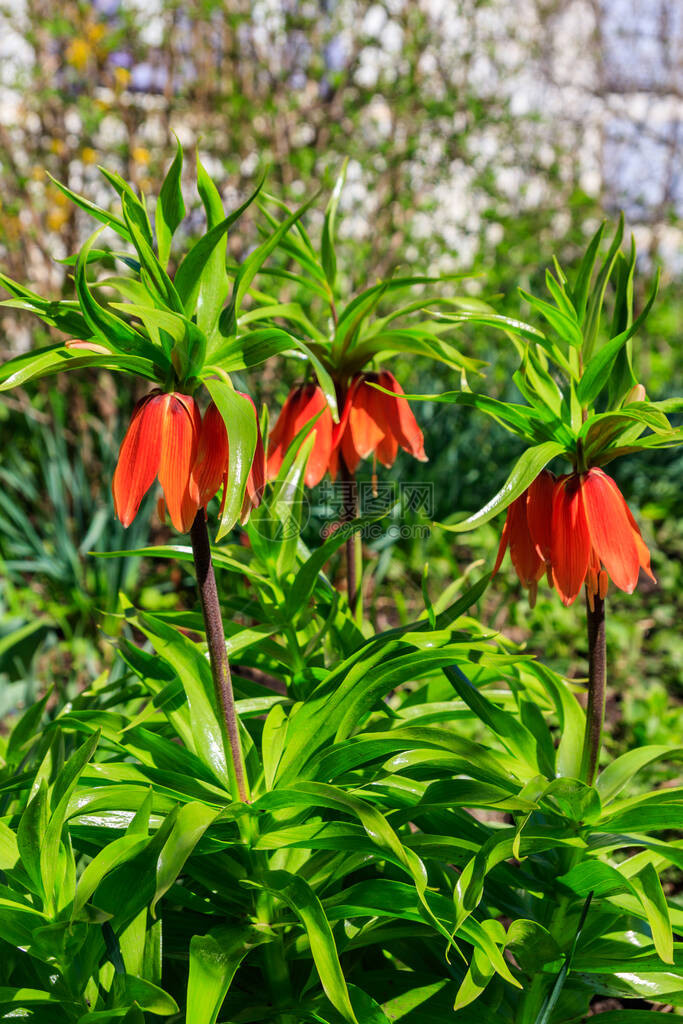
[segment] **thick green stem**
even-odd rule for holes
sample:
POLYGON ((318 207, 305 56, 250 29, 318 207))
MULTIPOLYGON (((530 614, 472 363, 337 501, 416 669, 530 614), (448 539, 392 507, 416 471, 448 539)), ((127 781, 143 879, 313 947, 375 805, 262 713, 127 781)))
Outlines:
POLYGON ((605 617, 605 602, 598 594, 594 595, 591 600, 587 592, 587 624, 589 676, 588 699, 586 713, 586 726, 583 749, 581 772, 581 778, 589 785, 593 785, 597 772, 601 745, 605 708, 606 684, 605 617))
MULTIPOLYGON (((345 544, 347 591, 349 605, 352 615, 356 618, 362 615, 362 540, 360 534, 357 530, 348 539, 345 544)), ((340 455, 340 474, 344 490, 342 506, 342 522, 346 523, 354 521, 358 516, 359 511, 358 498, 358 488, 354 473, 350 471, 343 457, 340 455)))
POLYGON ((190 531, 201 605, 205 626, 211 667, 216 697, 221 714, 221 723, 227 755, 229 753, 232 761, 234 788, 233 796, 244 802, 248 802, 248 786, 232 685, 232 681, 218 596, 204 509, 199 509, 190 531))

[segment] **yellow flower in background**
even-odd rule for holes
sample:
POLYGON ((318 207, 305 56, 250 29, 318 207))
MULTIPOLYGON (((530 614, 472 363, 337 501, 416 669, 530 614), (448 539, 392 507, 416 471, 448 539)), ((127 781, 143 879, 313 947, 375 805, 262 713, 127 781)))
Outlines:
POLYGON ((91 147, 84 147, 81 152, 80 156, 83 163, 88 165, 96 163, 97 155, 96 150, 91 147))
POLYGON ((100 22, 94 22, 86 25, 86 35, 89 41, 94 45, 100 42, 104 36, 106 31, 106 26, 100 22))
POLYGON ((46 222, 49 229, 54 232, 59 232, 69 219, 69 214, 67 210, 58 208, 50 210, 47 216, 46 222))
POLYGON ((58 156, 63 156, 66 151, 66 145, 63 139, 57 138, 52 138, 50 144, 50 152, 58 156))
POLYGON ((134 162, 139 164, 148 165, 151 159, 150 152, 145 147, 137 146, 132 149, 131 156, 134 162))
POLYGON ((125 89, 130 81, 130 72, 125 67, 119 66, 114 69, 114 75, 116 87, 120 89, 125 89))
POLYGON ((66 59, 68 63, 80 71, 85 70, 92 54, 92 48, 89 42, 85 39, 80 37, 71 41, 68 46, 66 52, 66 59))

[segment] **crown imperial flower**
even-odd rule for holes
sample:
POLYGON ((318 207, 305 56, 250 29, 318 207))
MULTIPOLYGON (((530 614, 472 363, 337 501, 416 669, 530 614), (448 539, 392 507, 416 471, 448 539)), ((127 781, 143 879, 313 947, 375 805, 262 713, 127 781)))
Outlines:
POLYGON ((596 595, 604 600, 610 579, 620 589, 631 594, 636 586, 641 568, 653 580, 649 551, 617 485, 603 470, 594 467, 583 473, 571 473, 556 480, 549 471, 543 470, 526 491, 509 506, 493 573, 497 573, 508 545, 520 582, 529 589, 530 601, 533 608, 538 582, 545 571, 565 606, 572 604, 585 582, 591 609, 596 595))
POLYGON ((585 581, 591 606, 595 595, 605 597, 609 578, 621 590, 631 594, 636 587, 641 567, 654 581, 650 565, 650 556, 636 523, 615 481, 599 468, 592 468, 584 473, 573 473, 558 479, 553 495, 551 560, 554 584, 565 606, 572 604, 585 581))
POLYGON ((386 370, 382 370, 377 373, 363 373, 355 376, 348 391, 341 420, 339 433, 341 453, 350 472, 354 473, 360 461, 374 452, 383 465, 390 468, 395 460, 399 445, 419 461, 427 461, 422 432, 417 423, 401 386, 392 373, 386 370), (372 387, 373 382, 394 394, 389 395, 372 387))
POLYGON ((199 496, 192 472, 197 452, 201 425, 200 412, 193 398, 185 394, 154 391, 141 400, 135 407, 129 427, 122 442, 112 484, 113 496, 116 514, 125 527, 131 524, 137 513, 142 499, 157 477, 164 493, 166 506, 173 525, 180 532, 188 532, 199 507, 199 496))

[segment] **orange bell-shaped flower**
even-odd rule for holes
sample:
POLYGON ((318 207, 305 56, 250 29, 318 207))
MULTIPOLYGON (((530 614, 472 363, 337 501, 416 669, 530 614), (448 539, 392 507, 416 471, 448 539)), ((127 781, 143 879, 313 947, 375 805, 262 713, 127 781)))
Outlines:
POLYGON ((305 486, 312 487, 319 483, 329 468, 334 446, 335 427, 330 409, 321 388, 314 383, 307 383, 294 388, 288 396, 270 435, 267 464, 267 475, 269 480, 277 476, 286 453, 296 435, 317 415, 321 414, 305 436, 313 432, 315 439, 308 461, 305 476, 305 486))
MULTIPOLYGON (((202 422, 197 454, 193 470, 193 475, 199 497, 200 507, 205 507, 217 492, 222 482, 224 488, 221 511, 225 503, 228 484, 229 462, 229 444, 227 432, 223 419, 213 400, 207 408, 202 422)), ((252 400, 248 395, 238 392, 252 404, 257 429, 257 442, 247 482, 240 522, 246 522, 252 509, 260 504, 261 496, 265 486, 265 453, 256 409, 252 400)))
POLYGON ((348 391, 341 419, 339 432, 341 453, 350 472, 354 473, 360 461, 374 452, 381 463, 387 467, 393 466, 399 446, 420 461, 426 461, 423 436, 401 387, 394 375, 385 369, 375 373, 366 373, 355 375, 348 391), (372 387, 373 382, 394 394, 389 395, 372 387))
POLYGON ((605 597, 609 577, 619 589, 631 594, 636 586, 641 568, 654 580, 650 565, 649 551, 616 483, 600 468, 591 468, 587 472, 570 474, 558 480, 553 494, 551 559, 554 584, 564 604, 571 605, 585 581, 591 605, 596 594, 605 597))
POLYGON ((141 400, 136 406, 128 429, 121 445, 112 485, 116 515, 125 526, 130 525, 137 513, 142 499, 157 477, 164 493, 166 505, 173 525, 180 532, 188 532, 200 506, 198 492, 191 474, 197 453, 201 419, 197 405, 191 396, 178 393, 167 394, 155 391, 141 400))

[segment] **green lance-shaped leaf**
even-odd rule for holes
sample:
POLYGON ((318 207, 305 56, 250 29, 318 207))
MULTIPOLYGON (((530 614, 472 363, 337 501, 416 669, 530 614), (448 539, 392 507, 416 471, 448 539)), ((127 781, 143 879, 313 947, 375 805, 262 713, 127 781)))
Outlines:
POLYGON ((131 355, 124 356, 117 353, 109 355, 97 354, 75 355, 63 346, 57 345, 21 355, 5 363, 0 369, 0 392, 8 390, 59 372, 90 367, 98 367, 115 371, 125 371, 153 381, 158 379, 159 370, 151 360, 131 355))
POLYGON ((564 453, 566 447, 555 441, 548 441, 526 450, 519 459, 501 490, 479 511, 461 522, 452 524, 446 523, 437 524, 452 532, 462 532, 476 528, 484 524, 506 508, 521 495, 550 461, 557 456, 564 453))
POLYGON ((284 461, 279 474, 265 513, 275 528, 275 535, 269 532, 269 539, 266 543, 270 556, 276 553, 275 570, 278 579, 284 579, 295 566, 297 555, 301 541, 302 516, 306 503, 304 484, 306 467, 315 441, 315 436, 312 432, 304 441, 290 465, 283 474, 284 461))
POLYGON ((236 392, 226 381, 207 378, 204 382, 223 419, 227 431, 229 447, 229 458, 225 501, 217 539, 221 539, 231 530, 240 517, 248 478, 251 469, 257 442, 257 424, 254 408, 249 400, 236 392))
POLYGON ((265 785, 268 790, 272 788, 281 755, 283 751, 286 739, 288 723, 288 718, 284 708, 281 704, 277 704, 270 710, 263 726, 262 741, 262 760, 265 785))
POLYGON ((52 788, 51 797, 53 811, 41 841, 40 858, 40 868, 47 907, 55 904, 55 890, 58 873, 60 844, 64 825, 68 812, 71 798, 82 772, 95 751, 100 735, 99 729, 70 757, 57 777, 52 788))
POLYGON ((651 745, 630 750, 609 763, 605 769, 600 773, 596 782, 596 787, 601 797, 603 806, 616 797, 638 772, 649 765, 661 760, 683 761, 683 747, 671 747, 663 745, 651 745))
MULTIPOLYGON (((517 403, 503 402, 485 395, 467 391, 450 391, 439 394, 404 394, 405 399, 411 401, 431 401, 439 403, 462 405, 476 408, 485 412, 505 429, 524 437, 531 441, 548 438, 550 431, 547 425, 537 412, 525 405, 517 403)), ((386 394, 394 393, 371 381, 371 387, 386 394)))
POLYGON ((603 221, 592 238, 581 261, 578 271, 575 285, 571 293, 572 303, 582 324, 585 313, 590 283, 604 229, 607 221, 603 221))
POLYGON ((253 193, 231 214, 214 224, 214 220, 218 212, 216 197, 207 184, 210 180, 205 173, 198 172, 198 179, 210 226, 208 232, 197 241, 184 258, 176 273, 174 283, 188 315, 192 315, 197 308, 198 322, 212 336, 214 332, 215 322, 227 294, 223 243, 230 228, 257 197, 263 185, 262 177, 253 193))
POLYGON ((148 614, 141 614, 136 624, 150 640, 158 655, 170 664, 178 675, 186 694, 190 713, 191 731, 193 750, 212 771, 216 778, 225 786, 230 785, 223 740, 223 735, 219 721, 209 663, 195 644, 173 627, 148 614))
POLYGON ((22 864, 29 877, 32 891, 43 897, 44 893, 44 887, 41 869, 40 852, 42 840, 49 820, 47 785, 43 778, 36 793, 27 805, 20 819, 17 831, 17 842, 22 864))
POLYGON ((139 256, 141 267, 141 278, 155 298, 164 306, 178 313, 184 313, 184 308, 176 289, 173 283, 155 254, 151 243, 147 239, 146 234, 141 228, 136 214, 140 205, 138 200, 125 192, 122 199, 124 217, 129 228, 133 243, 139 256))
MULTIPOLYGON (((205 267, 201 274, 199 291, 197 299, 197 324, 208 336, 217 331, 218 317, 229 292, 229 280, 226 269, 227 236, 223 243, 218 245, 207 259, 205 267)), ((220 194, 218 189, 202 164, 197 153, 197 186, 206 214, 208 232, 215 228, 226 218, 220 194)))
MULTIPOLYGON (((124 196, 129 202, 129 216, 135 224, 139 234, 141 234, 150 248, 153 244, 153 234, 146 208, 129 183, 118 174, 98 164, 98 169, 118 194, 123 206, 124 196)), ((128 230, 131 225, 127 224, 128 230)))
POLYGON ((48 176, 55 186, 77 206, 108 227, 112 228, 118 235, 127 241, 131 240, 127 226, 121 218, 98 206, 86 198, 74 192, 47 172, 48 176))
POLYGON ((78 308, 78 304, 72 300, 47 300, 0 272, 0 285, 8 291, 14 298, 0 302, 2 307, 25 309, 37 315, 42 321, 77 339, 88 340, 91 334, 84 317, 78 308))
POLYGON ((631 880, 650 926, 656 951, 662 960, 667 963, 673 963, 673 941, 672 924, 666 899, 657 872, 651 863, 647 863, 642 870, 631 880))
POLYGON ((101 850, 86 867, 79 879, 72 912, 72 920, 78 917, 85 905, 106 875, 115 868, 136 856, 145 848, 149 841, 147 837, 134 834, 123 836, 111 842, 101 850))
POLYGON ((263 872, 258 882, 241 883, 261 887, 288 905, 300 919, 306 931, 310 944, 312 956, 323 988, 329 1000, 348 1024, 359 1024, 353 1009, 345 979, 342 971, 332 930, 319 899, 307 881, 284 870, 263 872))
MULTIPOLYGON (((31 704, 13 728, 8 740, 5 755, 5 764, 9 767, 17 767, 22 759, 26 752, 26 745, 33 740, 38 732, 46 704, 53 692, 53 687, 49 687, 43 698, 31 704)), ((30 632, 34 632, 36 627, 41 625, 40 621, 32 625, 30 632)), ((0 644, 0 651, 2 651, 2 644, 0 644)))
POLYGON ((159 263, 165 269, 168 263, 173 235, 185 215, 185 207, 181 188, 183 153, 179 140, 177 140, 177 147, 175 156, 162 184, 156 205, 155 222, 159 263))
POLYGON ((337 178, 331 195, 326 208, 321 239, 321 259, 326 278, 330 288, 334 287, 337 270, 335 248, 335 221, 338 206, 345 180, 348 166, 348 158, 345 158, 341 172, 337 178))
POLYGON ((8 825, 0 822, 0 870, 5 871, 16 866, 19 859, 19 849, 16 835, 8 825))
POLYGON ((580 348, 583 341, 583 336, 575 315, 570 315, 548 302, 540 299, 521 289, 520 294, 533 308, 543 316, 554 329, 562 340, 574 348, 580 348))
POLYGON ((81 250, 76 267, 75 284, 78 297, 86 322, 96 338, 108 348, 114 347, 117 351, 144 356, 152 361, 164 375, 170 371, 170 364, 163 351, 149 342, 121 318, 115 316, 96 302, 89 288, 86 276, 87 254, 99 231, 86 242, 81 250))
POLYGON ((187 997, 187 1006, 192 1008, 192 1024, 215 1024, 221 1007, 236 972, 241 963, 254 948, 272 940, 272 933, 264 927, 257 928, 249 925, 234 927, 225 926, 212 929, 207 935, 194 935, 190 942, 190 955, 187 997))
POLYGON ((220 813, 220 808, 209 807, 199 802, 191 802, 180 809, 172 831, 158 857, 155 895, 149 908, 153 914, 159 900, 175 882, 186 861, 205 832, 220 813))
POLYGON ((460 697, 472 710, 498 737, 507 750, 516 757, 521 758, 535 773, 539 770, 537 744, 533 734, 513 715, 499 708, 480 692, 469 680, 460 668, 447 666, 443 670, 447 678, 460 697))
POLYGON ((253 280, 267 258, 275 249, 292 226, 298 221, 314 202, 317 197, 317 193, 283 221, 273 233, 251 253, 240 267, 235 278, 231 300, 221 316, 220 325, 221 332, 227 336, 234 334, 237 316, 241 307, 242 302, 253 280))
POLYGON ((617 357, 630 338, 636 333, 648 315, 656 298, 659 282, 659 272, 657 272, 652 291, 646 304, 639 316, 630 327, 606 343, 588 362, 577 388, 577 397, 582 405, 588 405, 592 403, 609 380, 617 357))
POLYGON ((316 583, 325 564, 340 547, 356 532, 379 521, 389 514, 388 510, 378 515, 360 517, 350 522, 341 524, 334 534, 329 538, 317 549, 311 555, 297 573, 286 593, 285 602, 287 614, 295 615, 308 600, 313 592, 316 583))
POLYGON ((559 999, 569 974, 576 949, 591 903, 592 897, 590 893, 586 898, 575 936, 570 950, 566 956, 565 961, 557 975, 548 995, 533 1024, 550 1024, 553 1011, 559 999))
MULTIPOLYGON (((453 1008, 454 1014, 477 999, 485 989, 495 974, 495 968, 486 953, 475 946, 472 952, 472 958, 466 975, 458 991, 453 1008)), ((485 927, 491 922, 483 922, 485 927)))
POLYGON ((595 343, 597 336, 606 287, 618 255, 623 237, 624 223, 623 212, 620 216, 616 231, 608 252, 604 260, 589 298, 585 320, 583 324, 583 333, 584 337, 583 354, 584 364, 588 363, 592 356, 595 343))
POLYGON ((584 898, 591 893, 597 898, 624 893, 631 893, 635 895, 631 882, 616 868, 597 860, 591 859, 577 864, 567 873, 558 877, 557 881, 563 886, 569 889, 576 895, 584 898))

